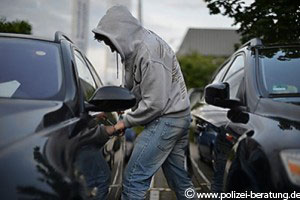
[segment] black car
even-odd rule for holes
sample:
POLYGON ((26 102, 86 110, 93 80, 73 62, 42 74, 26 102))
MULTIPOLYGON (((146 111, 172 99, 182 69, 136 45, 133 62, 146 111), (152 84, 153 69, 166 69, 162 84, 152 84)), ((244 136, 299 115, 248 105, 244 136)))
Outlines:
POLYGON ((124 165, 125 142, 123 137, 114 137, 110 138, 101 136, 101 125, 114 123, 116 119, 112 113, 107 113, 109 120, 99 121, 96 116, 101 111, 110 112, 128 109, 135 104, 135 97, 126 89, 112 86, 104 87, 94 68, 88 60, 66 35, 60 32, 56 32, 54 40, 46 39, 23 35, 9 34, 0 34, 0 133, 1 137, 0 148, 0 187, 1 199, 5 200, 22 199, 84 199, 102 196, 111 199, 119 199, 121 190, 122 172, 124 165), (107 192, 109 187, 109 194, 100 194, 107 192), (98 187, 90 187, 94 184, 98 187))
POLYGON ((300 191, 300 65, 300 44, 280 45, 264 45, 260 39, 254 39, 245 44, 230 57, 219 69, 210 84, 206 86, 204 94, 198 107, 192 112, 198 128, 198 133, 205 134, 209 131, 215 131, 217 135, 223 135, 223 141, 216 148, 222 151, 227 161, 223 180, 225 191, 241 191, 250 190, 258 192, 267 191, 281 191, 285 192, 300 191))

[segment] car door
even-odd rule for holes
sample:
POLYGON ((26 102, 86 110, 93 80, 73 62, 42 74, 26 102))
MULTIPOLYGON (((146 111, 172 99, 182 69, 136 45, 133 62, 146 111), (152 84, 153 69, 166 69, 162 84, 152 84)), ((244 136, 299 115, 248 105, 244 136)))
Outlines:
MULTIPOLYGON (((111 176, 110 179, 110 188, 109 199, 116 199, 120 195, 123 170, 125 153, 125 144, 124 137, 114 137, 109 140, 105 144, 102 149, 102 151, 104 158, 108 164, 110 171, 111 176)), ((92 94, 96 91, 96 89, 103 85, 100 79, 95 70, 91 64, 86 58, 82 56, 79 51, 75 50, 74 53, 77 66, 78 73, 80 80, 80 82, 84 97, 84 101, 86 102, 90 99, 92 94)), ((106 113, 107 117, 107 120, 100 120, 96 119, 98 112, 89 112, 88 115, 97 122, 101 124, 107 125, 111 125, 116 123, 116 117, 117 119, 116 113, 106 113)))
MULTIPOLYGON (((105 157, 108 162, 111 169, 112 174, 112 178, 110 186, 111 191, 109 197, 109 199, 118 199, 122 189, 122 177, 125 164, 125 137, 113 137, 113 138, 109 140, 106 144, 104 148, 104 153, 105 157)), ((88 60, 87 59, 87 63, 91 71, 94 78, 99 85, 103 86, 103 84, 101 80, 97 74, 94 68, 88 60)), ((107 121, 103 121, 101 122, 107 124, 105 125, 110 125, 110 123, 116 123, 117 117, 118 119, 117 113, 107 113, 107 114, 109 118, 110 122, 107 123, 107 121)))

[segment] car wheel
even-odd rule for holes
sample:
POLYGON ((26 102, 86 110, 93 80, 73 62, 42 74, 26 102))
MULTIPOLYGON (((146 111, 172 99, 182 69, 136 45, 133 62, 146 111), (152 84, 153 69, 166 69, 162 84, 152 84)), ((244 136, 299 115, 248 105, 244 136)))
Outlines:
POLYGON ((243 182, 244 181, 240 180, 243 173, 240 167, 240 164, 238 160, 236 158, 232 163, 231 168, 230 166, 229 172, 227 177, 226 186, 226 192, 233 191, 241 191, 242 187, 241 186, 243 182), (240 184, 236 184, 239 182, 240 182, 240 184), (239 188, 239 190, 236 189, 239 188))
POLYGON ((243 192, 248 191, 257 192, 261 192, 260 190, 253 181, 241 168, 241 164, 239 160, 237 159, 235 159, 232 163, 232 164, 229 171, 226 183, 226 192, 236 191, 237 192, 243 192))

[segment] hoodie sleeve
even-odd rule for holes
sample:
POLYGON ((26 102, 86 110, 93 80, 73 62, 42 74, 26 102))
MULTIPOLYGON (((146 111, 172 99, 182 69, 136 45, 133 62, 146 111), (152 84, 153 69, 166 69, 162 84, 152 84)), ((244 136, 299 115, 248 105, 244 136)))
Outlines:
POLYGON ((150 61, 145 64, 141 66, 142 72, 142 76, 140 85, 141 95, 141 100, 139 101, 137 109, 133 111, 127 113, 124 117, 125 126, 128 128, 134 126, 147 124, 162 114, 164 109, 167 104, 169 97, 172 81, 172 75, 170 71, 168 71, 162 63, 155 61, 150 61))

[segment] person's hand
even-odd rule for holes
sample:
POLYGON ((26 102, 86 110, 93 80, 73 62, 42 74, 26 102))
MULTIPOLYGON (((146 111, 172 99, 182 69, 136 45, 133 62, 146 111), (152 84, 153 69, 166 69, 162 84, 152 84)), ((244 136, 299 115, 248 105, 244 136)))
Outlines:
POLYGON ((105 126, 106 131, 109 136, 114 136, 112 135, 118 136, 120 137, 124 135, 125 131, 125 124, 123 120, 121 120, 117 122, 118 123, 113 126, 105 126))
POLYGON ((108 135, 111 136, 115 133, 115 129, 114 126, 105 126, 105 129, 108 135))
POLYGON ((123 131, 125 128, 125 124, 123 120, 121 120, 117 122, 118 123, 114 125, 116 131, 123 131))

